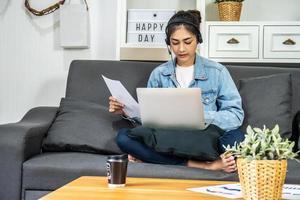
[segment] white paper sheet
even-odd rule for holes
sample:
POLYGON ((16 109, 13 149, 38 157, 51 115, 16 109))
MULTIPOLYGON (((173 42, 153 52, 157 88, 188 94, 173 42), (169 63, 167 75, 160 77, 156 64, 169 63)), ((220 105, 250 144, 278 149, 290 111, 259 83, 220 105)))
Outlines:
POLYGON ((192 188, 188 188, 187 190, 195 192, 199 192, 209 194, 218 196, 223 197, 234 199, 235 198, 242 198, 241 189, 239 184, 228 184, 224 185, 210 186, 204 187, 192 188))
POLYGON ((102 76, 112 96, 116 98, 119 102, 125 104, 124 111, 129 117, 140 117, 140 114, 139 105, 136 101, 130 94, 120 81, 116 80, 113 80, 108 78, 103 75, 102 76))
POLYGON ((300 200, 300 185, 290 184, 284 184, 283 189, 282 196, 284 200, 300 200))
MULTIPOLYGON (((222 197, 234 199, 237 198, 242 198, 242 196, 240 184, 224 184, 226 185, 209 186, 205 187, 191 188, 187 188, 187 190, 195 192, 205 193, 207 194, 214 195, 222 197)), ((283 188, 282 195, 283 200, 300 200, 300 185, 288 184, 284 184, 283 188)))

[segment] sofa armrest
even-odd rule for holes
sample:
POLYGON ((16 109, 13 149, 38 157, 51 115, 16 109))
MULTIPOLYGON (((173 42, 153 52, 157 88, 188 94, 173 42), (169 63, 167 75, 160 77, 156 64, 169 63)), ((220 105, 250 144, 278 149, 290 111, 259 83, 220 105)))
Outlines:
POLYGON ((0 188, 0 194, 1 200, 19 200, 21 193, 22 165, 25 160, 39 153, 40 153, 42 140, 56 116, 57 111, 57 107, 36 107, 27 112, 20 122, 0 125, 0 188))
POLYGON ((292 126, 292 135, 290 139, 290 140, 295 142, 294 151, 295 152, 299 150, 299 141, 300 137, 299 139, 300 133, 300 111, 298 111, 294 117, 293 119, 292 126))

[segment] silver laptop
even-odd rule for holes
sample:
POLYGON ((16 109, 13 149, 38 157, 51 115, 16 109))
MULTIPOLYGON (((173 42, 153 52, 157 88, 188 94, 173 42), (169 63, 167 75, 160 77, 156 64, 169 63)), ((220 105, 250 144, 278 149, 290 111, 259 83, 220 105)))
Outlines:
POLYGON ((202 130, 206 128, 210 123, 205 123, 204 116, 203 105, 201 99, 201 88, 137 88, 137 95, 140 108, 141 121, 144 126, 158 128, 165 128, 188 129, 195 129, 202 130))

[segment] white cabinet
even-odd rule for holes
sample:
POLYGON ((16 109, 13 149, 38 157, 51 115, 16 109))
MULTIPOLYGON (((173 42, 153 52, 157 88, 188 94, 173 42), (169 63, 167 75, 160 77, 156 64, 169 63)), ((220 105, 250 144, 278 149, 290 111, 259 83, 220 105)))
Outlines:
MULTIPOLYGON (((248 0, 243 2, 241 21, 237 22, 222 22, 218 21, 218 14, 217 5, 213 4, 215 0, 170 0, 166 1, 158 0, 118 0, 118 11, 119 15, 118 19, 117 42, 117 58, 121 60, 148 60, 152 61, 159 60, 161 61, 171 59, 164 42, 165 35, 164 31, 153 30, 149 37, 146 32, 136 31, 130 31, 136 29, 136 22, 145 18, 159 21, 156 14, 163 16, 165 15, 158 10, 181 10, 198 9, 201 13, 202 21, 200 30, 204 41, 199 47, 200 55, 221 62, 255 62, 259 63, 263 62, 286 63, 300 63, 300 16, 299 12, 300 0, 289 0, 289 3, 282 4, 282 0, 248 0), (128 11, 137 11, 142 9, 150 11, 141 13, 128 11)), ((153 21, 150 21, 147 25, 154 27, 153 21)))
POLYGON ((209 57, 214 58, 258 58, 258 44, 259 26, 228 26, 216 25, 212 25, 208 27, 209 31, 208 35, 208 39, 209 47, 208 45, 209 53, 209 57))
POLYGON ((206 22, 206 29, 207 41, 205 47, 206 56, 219 62, 255 62, 259 63, 263 62, 286 63, 300 63, 300 22, 243 22, 206 22))
POLYGON ((300 25, 296 26, 286 25, 288 26, 274 25, 267 25, 265 26, 264 27, 264 58, 281 59, 289 58, 290 59, 299 59, 300 57, 300 25))
POLYGON ((299 13, 300 4, 300 0, 288 0, 288 3, 281 0, 247 0, 243 1, 243 5, 240 22, 226 22, 218 21, 218 11, 216 5, 214 5, 214 0, 205 0, 205 27, 204 32, 205 36, 204 41, 205 41, 204 56, 219 62, 258 63, 300 63, 300 54, 299 50, 300 46, 300 11, 299 13), (229 38, 234 40, 228 41, 229 38))

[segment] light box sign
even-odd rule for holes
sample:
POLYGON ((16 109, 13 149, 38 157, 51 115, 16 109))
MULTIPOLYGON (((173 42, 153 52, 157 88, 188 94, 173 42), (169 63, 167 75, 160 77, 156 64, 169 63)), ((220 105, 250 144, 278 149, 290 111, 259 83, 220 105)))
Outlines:
POLYGON ((127 35, 127 43, 142 44, 163 44, 165 40, 166 35, 165 34, 165 29, 170 18, 175 14, 176 10, 169 10, 161 9, 157 10, 149 9, 129 9, 128 12, 127 35))

